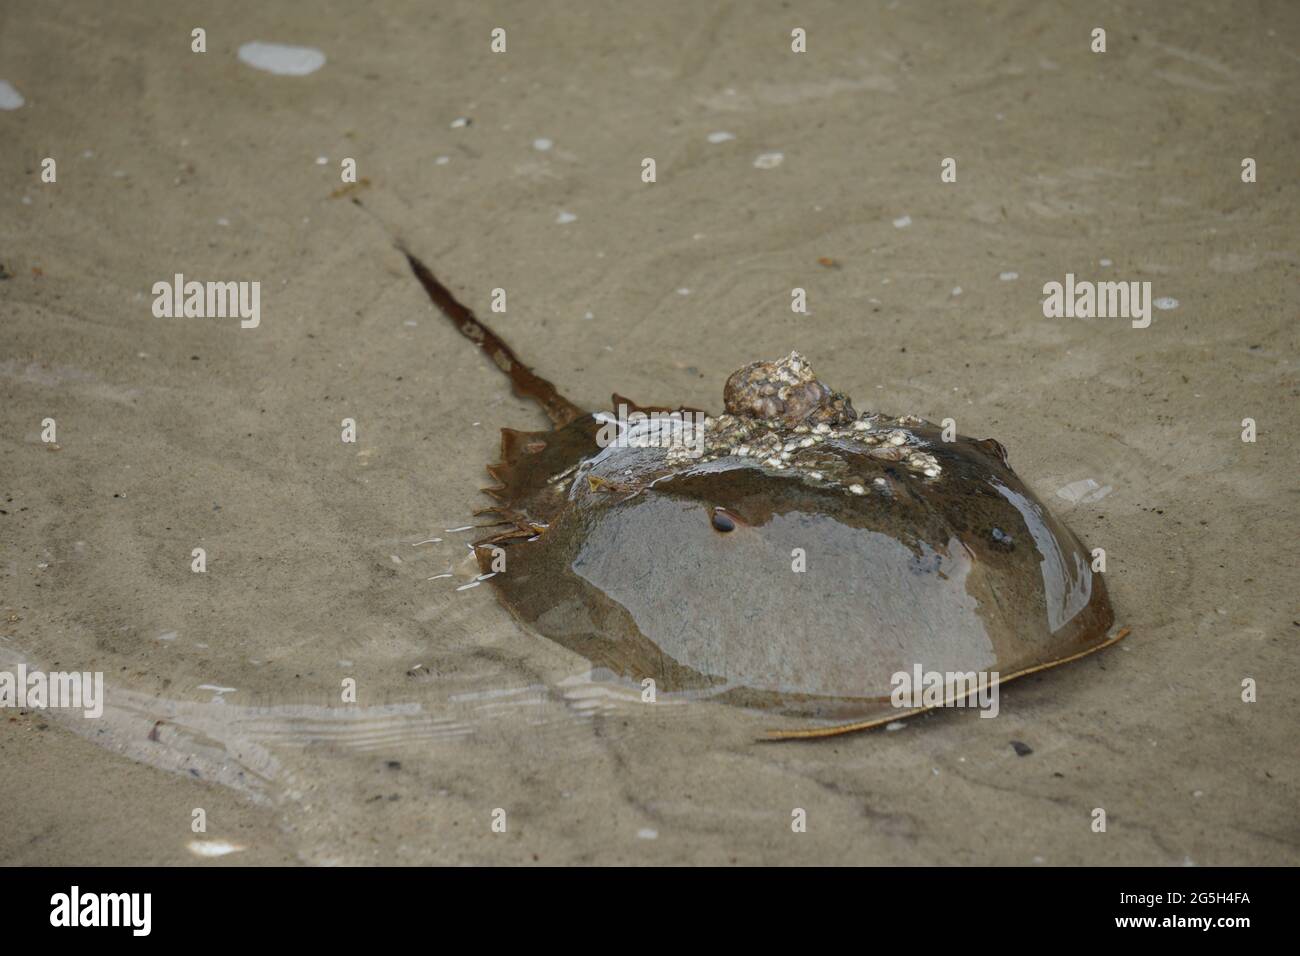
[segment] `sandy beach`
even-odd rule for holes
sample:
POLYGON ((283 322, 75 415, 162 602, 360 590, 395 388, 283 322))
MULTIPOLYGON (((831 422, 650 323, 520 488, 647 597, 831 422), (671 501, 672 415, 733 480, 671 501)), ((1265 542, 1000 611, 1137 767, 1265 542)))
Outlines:
POLYGON ((1292 3, 983 3, 637 4, 427 3, 101 2, 54 0, 0 8, 0 253, 0 667, 103 672, 104 714, 0 707, 0 864, 800 864, 1199 865, 1300 863, 1298 373, 1300 7, 1292 3), (1089 658, 1006 685, 997 720, 954 709, 883 730, 809 742, 759 743, 773 715, 670 695, 644 707, 636 689, 518 624, 476 576, 469 548, 502 427, 539 431, 547 421, 433 309, 393 242, 400 239, 564 394, 593 410, 611 395, 718 410, 729 372, 797 349, 860 407, 955 421, 961 434, 1000 440, 1019 476, 1084 540, 1107 551, 1106 582, 1125 641, 1089 658), (1081 280, 1150 282, 1150 322, 1044 316, 1045 283, 1081 280), (153 289, 175 278, 260 283, 257 318, 158 316, 153 289), (239 58, 248 43, 287 44, 324 54, 304 76, 270 72, 239 58), (507 290, 507 312, 491 313, 493 289, 507 290))

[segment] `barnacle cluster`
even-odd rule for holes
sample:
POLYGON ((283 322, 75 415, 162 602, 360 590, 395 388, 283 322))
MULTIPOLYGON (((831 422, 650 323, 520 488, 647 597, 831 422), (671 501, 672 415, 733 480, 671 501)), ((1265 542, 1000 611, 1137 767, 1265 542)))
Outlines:
MULTIPOLYGON (((874 413, 856 414, 847 397, 821 384, 803 357, 794 351, 780 361, 749 364, 729 377, 725 392, 727 414, 706 418, 702 456, 680 445, 668 448, 668 465, 708 462, 731 456, 751 458, 775 472, 794 472, 809 480, 843 488, 847 493, 860 495, 868 492, 868 482, 852 462, 856 456, 899 464, 916 474, 937 479, 943 471, 936 457, 923 449, 926 443, 910 429, 924 421, 913 416, 891 419, 874 413)), ((877 475, 869 484, 887 492, 888 479, 877 475)))
POLYGON ((850 424, 858 418, 847 396, 833 391, 818 379, 808 363, 798 352, 791 352, 788 356, 775 362, 755 362, 736 371, 728 379, 724 388, 724 401, 728 415, 776 422, 791 428, 801 424, 830 426, 850 424))

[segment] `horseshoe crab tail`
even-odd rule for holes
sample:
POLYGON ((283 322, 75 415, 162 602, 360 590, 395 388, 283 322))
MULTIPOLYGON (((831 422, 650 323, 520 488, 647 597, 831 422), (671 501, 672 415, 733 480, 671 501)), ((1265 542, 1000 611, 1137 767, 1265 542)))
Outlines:
POLYGON ((514 393, 520 397, 532 399, 543 409, 555 427, 561 428, 587 413, 561 395, 550 381, 536 375, 521 362, 508 345, 486 326, 437 279, 423 262, 410 252, 403 241, 383 219, 355 196, 350 201, 373 219, 406 258, 412 270, 435 305, 465 337, 477 344, 510 379, 514 393))
POLYGON ((405 256, 413 272, 435 305, 456 327, 460 333, 473 342, 510 378, 515 395, 534 400, 544 411, 557 428, 565 426, 586 413, 559 393, 551 382, 535 374, 521 362, 509 346, 490 329, 478 320, 471 310, 458 301, 454 296, 432 273, 424 263, 398 242, 397 247, 405 256))

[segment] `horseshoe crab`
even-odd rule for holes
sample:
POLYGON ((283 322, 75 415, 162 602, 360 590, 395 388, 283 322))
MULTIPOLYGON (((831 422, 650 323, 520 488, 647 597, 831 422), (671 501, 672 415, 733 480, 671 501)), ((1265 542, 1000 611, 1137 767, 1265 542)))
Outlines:
POLYGON ((497 503, 483 510, 507 529, 474 543, 482 571, 506 569, 489 578, 501 601, 522 624, 617 675, 746 707, 770 708, 787 715, 849 723, 773 733, 777 737, 826 735, 875 726, 937 705, 898 708, 890 698, 895 676, 922 667, 935 672, 989 674, 993 684, 1080 658, 1118 640, 1105 585, 1091 570, 1088 551, 1019 480, 998 441, 949 436, 921 418, 856 412, 847 396, 824 385, 799 353, 742 367, 725 382, 725 413, 714 418, 694 409, 642 406, 615 394, 620 416, 583 411, 519 361, 514 352, 451 294, 415 256, 401 250, 434 304, 509 377, 517 394, 537 401, 553 423, 547 431, 502 430, 501 460, 486 469, 500 484, 485 490, 497 503))

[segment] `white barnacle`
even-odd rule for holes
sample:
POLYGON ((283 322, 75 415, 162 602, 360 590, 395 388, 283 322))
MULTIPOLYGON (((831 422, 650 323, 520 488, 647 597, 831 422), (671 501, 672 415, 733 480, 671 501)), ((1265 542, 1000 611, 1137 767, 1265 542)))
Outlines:
POLYGON ((862 484, 854 483, 848 486, 848 490, 851 494, 858 495, 866 495, 866 490, 862 484))
POLYGON ((907 442, 908 433, 900 429, 896 429, 888 435, 888 444, 895 446, 900 446, 907 442))
POLYGON ((908 467, 919 471, 927 477, 937 477, 942 471, 937 459, 932 454, 915 450, 907 459, 906 463, 908 467))
POLYGON ((798 447, 803 448, 808 448, 815 444, 815 439, 811 437, 807 437, 798 442, 798 447))
POLYGON ((831 429, 829 425, 825 423, 818 423, 813 430, 815 434, 824 436, 831 433, 831 429))

